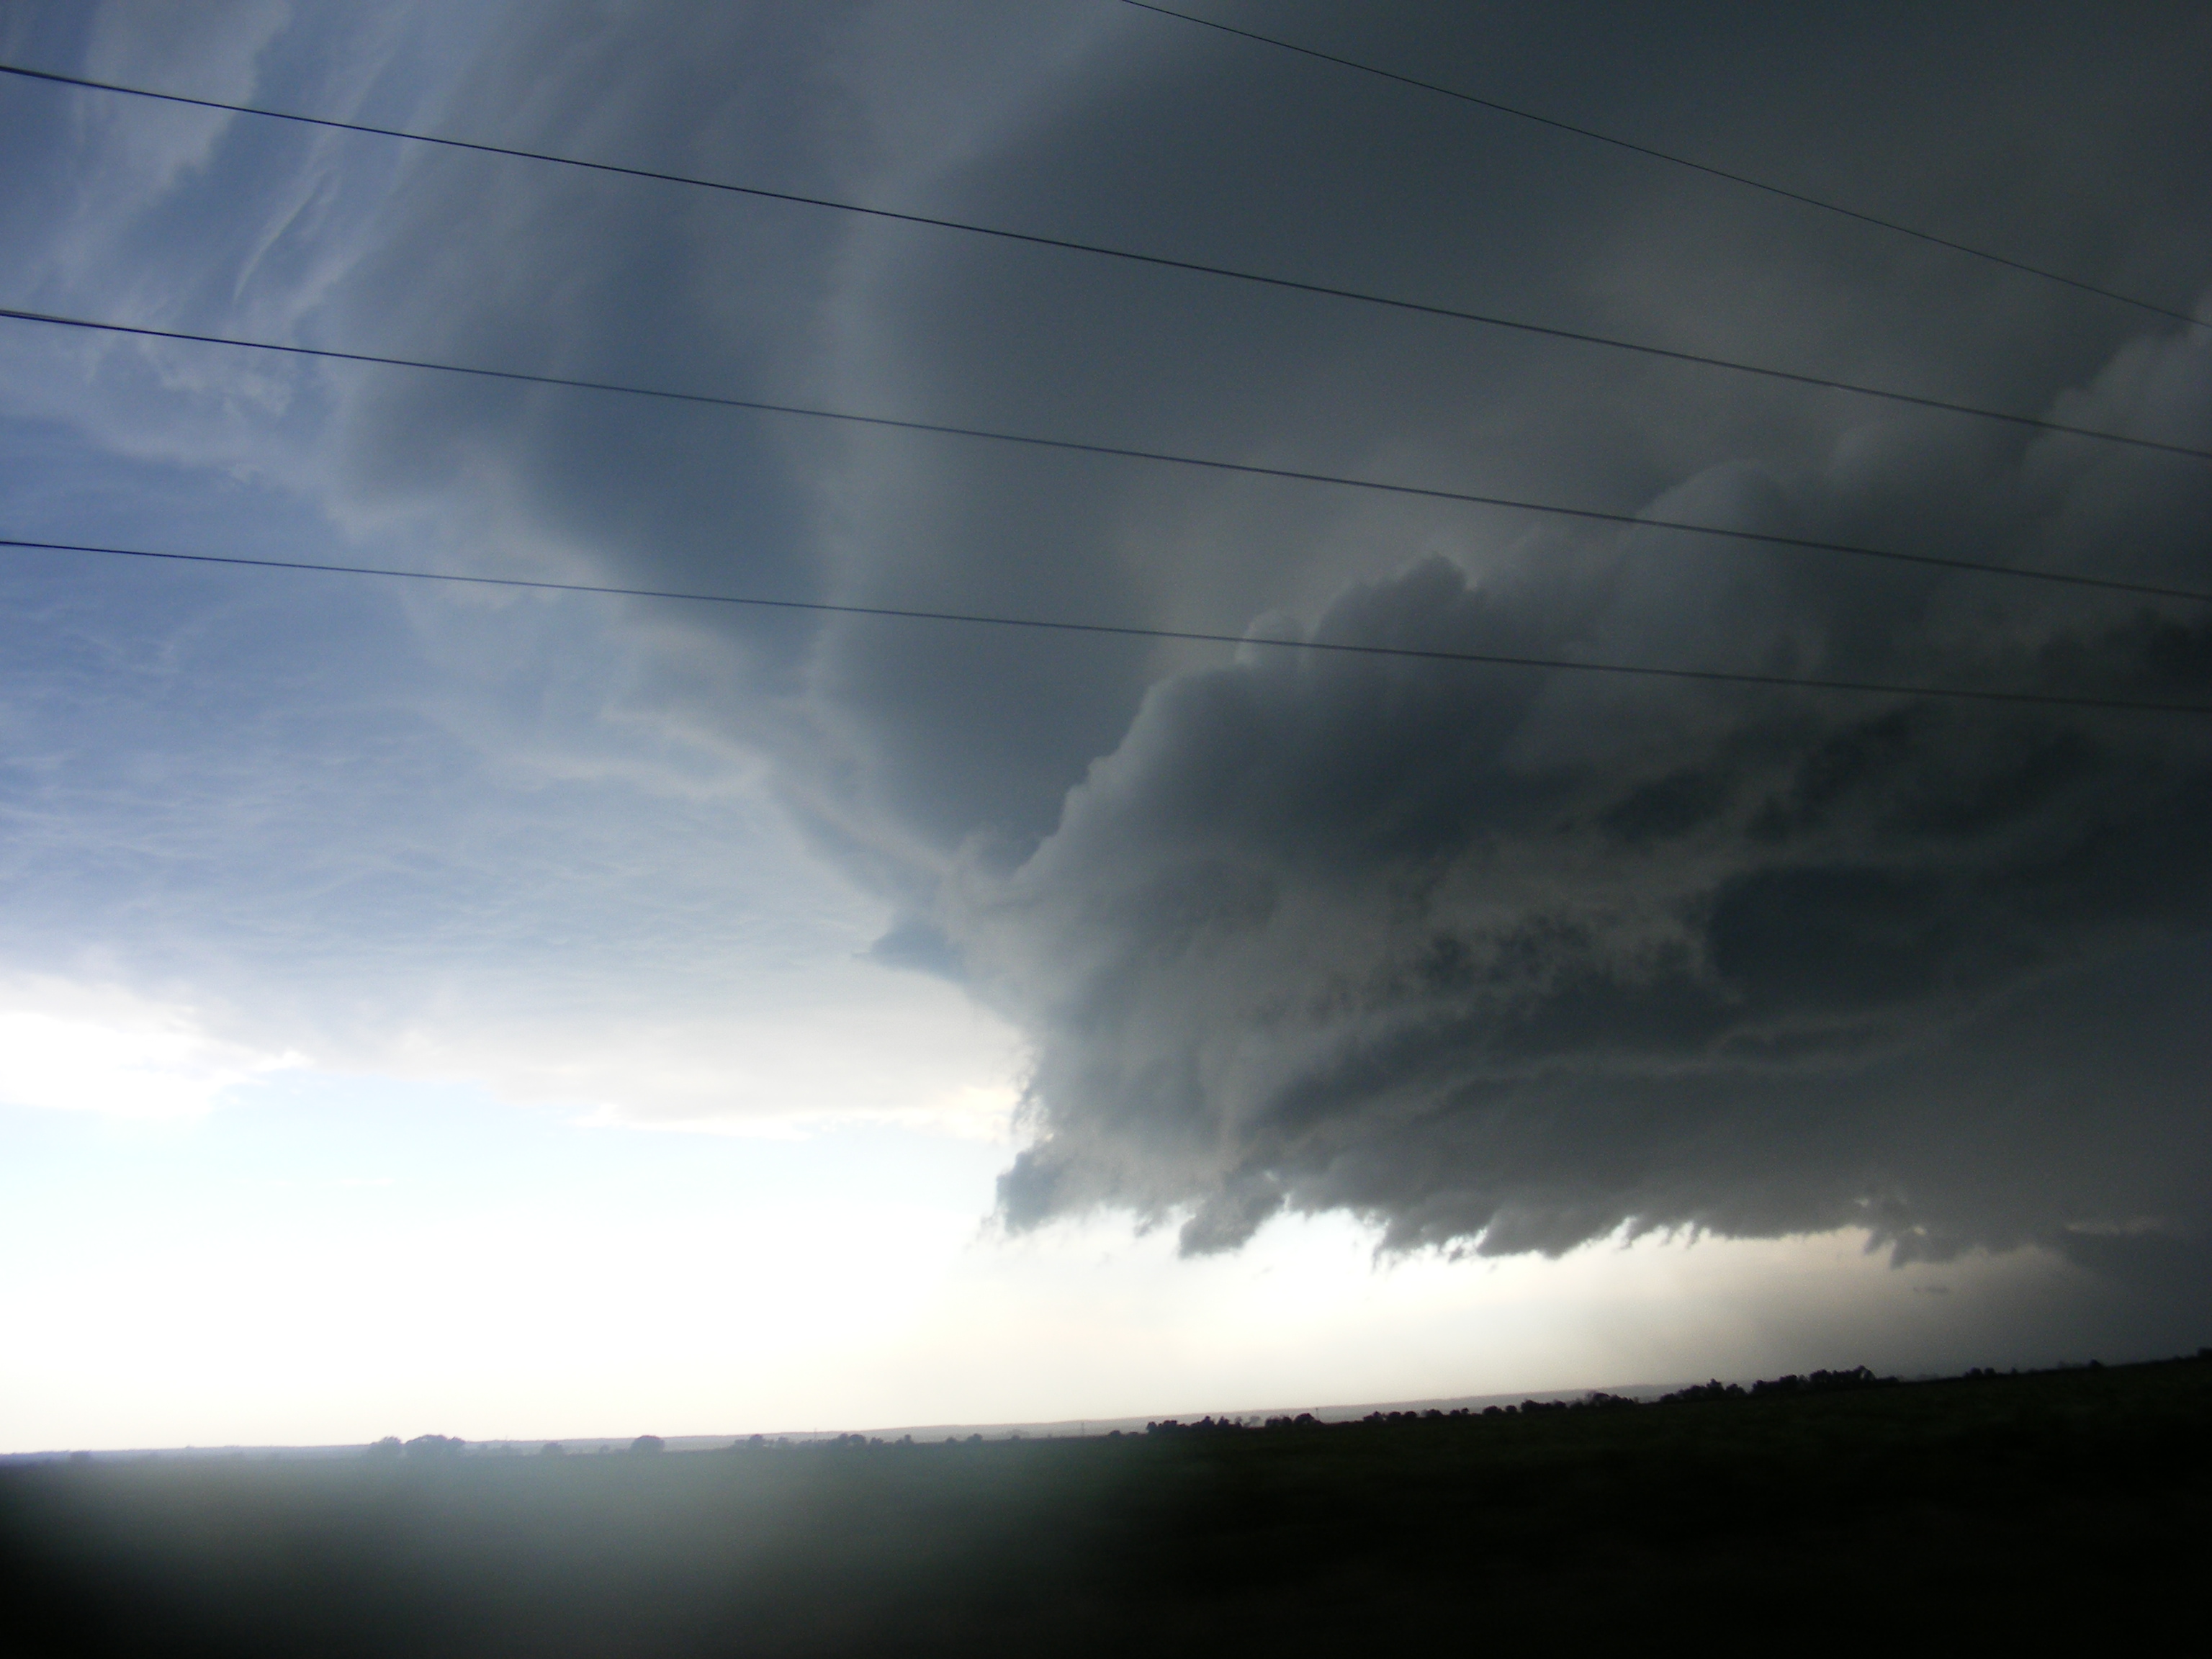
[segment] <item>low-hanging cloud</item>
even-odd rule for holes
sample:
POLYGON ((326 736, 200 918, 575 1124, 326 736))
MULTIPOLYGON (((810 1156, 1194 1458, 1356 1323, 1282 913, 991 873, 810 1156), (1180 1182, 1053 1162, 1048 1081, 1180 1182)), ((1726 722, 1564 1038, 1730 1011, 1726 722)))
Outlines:
MULTIPOLYGON (((2203 1079, 2211 1075, 2212 718, 1942 699, 1802 693, 1253 647, 1233 665, 1184 673, 1154 688, 1121 744, 1069 796, 1060 827, 1011 878, 975 874, 951 914, 979 983, 1035 1040, 1029 1147, 1001 1181, 1002 1212, 1017 1228, 1097 1205, 1182 1213, 1187 1250, 1233 1249, 1278 1210, 1352 1209, 1377 1224, 1386 1246, 1559 1252, 1626 1228, 1776 1234, 1861 1224, 1904 1257, 2039 1240, 2110 1258, 2117 1239, 2188 1236, 2202 1218, 2203 1079)), ((1460 652, 1568 656, 1986 690, 2212 703, 2212 621, 2202 605, 2154 606, 1971 577, 1711 547, 1643 532, 1607 561, 1504 562, 1482 581, 1439 556, 1346 590, 1307 637, 1460 652)), ((2212 500, 2188 466, 2126 466, 2081 443, 2008 454, 1911 424, 1862 434, 1802 477, 1721 467, 1660 505, 1718 523, 1969 556, 1998 546, 2044 568, 2201 581, 2212 500)), ((2212 410, 2212 353, 2186 337, 2131 350, 2075 403, 2118 421, 2212 410)))

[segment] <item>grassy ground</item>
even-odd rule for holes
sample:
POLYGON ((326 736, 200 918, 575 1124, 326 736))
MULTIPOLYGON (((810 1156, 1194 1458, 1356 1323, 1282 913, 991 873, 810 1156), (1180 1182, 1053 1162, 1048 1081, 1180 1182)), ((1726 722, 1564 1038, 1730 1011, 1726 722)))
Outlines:
POLYGON ((764 1448, 688 1455, 63 1463, 0 1468, 0 1613, 11 1654, 639 1655, 1044 1652, 1364 1651, 1380 1643, 1668 1642, 1722 1650, 1784 1644, 1799 1651, 2069 1639, 2109 1641, 2193 1623, 2212 1516, 2212 1362, 2199 1360, 1776 1396, 1486 1417, 988 1444, 764 1448))

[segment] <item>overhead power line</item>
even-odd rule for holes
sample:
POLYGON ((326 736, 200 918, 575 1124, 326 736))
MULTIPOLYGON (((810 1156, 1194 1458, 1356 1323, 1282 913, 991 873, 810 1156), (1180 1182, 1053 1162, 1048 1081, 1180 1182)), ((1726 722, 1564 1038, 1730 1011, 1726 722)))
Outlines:
POLYGON ((1870 385, 1443 305, 1088 242, 796 193, 313 116, 242 104, 187 96, 1 64, 0 74, 179 105, 692 187, 921 226, 1224 279, 1488 327, 1965 416, 2211 460, 2212 451, 1870 385))
POLYGON ((620 383, 161 329, 0 307, 0 319, 100 332, 273 353, 307 358, 453 374, 518 384, 638 397, 695 405, 872 427, 1425 499, 1641 528, 1672 531, 1744 543, 1866 558, 1958 572, 2039 581, 2159 599, 2212 604, 2212 592, 2021 567, 1540 501, 1491 494, 1396 483, 1044 435, 620 383))
POLYGON ((1522 669, 1583 672, 1773 688, 2139 713, 2212 714, 2212 705, 2049 693, 1658 666, 1580 659, 1265 636, 929 609, 866 605, 287 560, 126 548, 0 537, 0 547, 175 562, 369 577, 836 615, 1174 641, 1274 648, 1522 669))
POLYGON ((1438 95, 1673 165, 1849 219, 2201 329, 2212 329, 2212 323, 2179 310, 1787 187, 1535 112, 1245 27, 1144 0, 1121 0, 1133 8, 1438 95))

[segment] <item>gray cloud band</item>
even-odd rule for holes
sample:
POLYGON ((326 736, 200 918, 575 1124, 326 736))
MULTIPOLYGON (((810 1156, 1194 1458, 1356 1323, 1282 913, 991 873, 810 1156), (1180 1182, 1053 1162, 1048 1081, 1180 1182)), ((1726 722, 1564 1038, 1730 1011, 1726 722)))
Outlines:
MULTIPOLYGON (((1005 1214, 1018 1227, 1103 1202, 1156 1213, 1190 1206, 1186 1249, 1232 1248, 1280 1206, 1357 1210, 1397 1246, 1473 1242, 1486 1252, 1565 1249, 1625 1226, 1775 1233, 1862 1222, 1909 1255, 2161 1216, 2191 1225, 2207 1172, 2188 1156, 2212 1028, 2201 939, 2212 916, 2212 746, 2203 736, 1905 704, 1873 713, 1674 697, 1632 713, 1565 686, 1470 685, 1419 670, 1255 662, 1182 678, 1155 691, 1124 744, 1072 798, 1061 827, 1012 878, 975 884, 956 929, 974 975, 1037 1040, 1030 1103, 1036 1139, 1001 1183, 1005 1214), (1641 726, 1632 752, 1593 753, 1573 735, 1595 721, 1641 726)), ((1490 639, 1511 620, 1439 562, 1350 595, 1323 623, 1490 639)), ((2151 672, 2212 689, 2212 629, 2138 620, 2069 641, 2120 673, 2151 672)))
MULTIPOLYGON (((1899 701, 1874 709, 1675 687, 1621 689, 1261 654, 1156 685, 1121 742, 1069 796, 1059 826, 1016 871, 972 875, 945 914, 972 980, 1035 1036, 1030 1146, 1000 1182, 1001 1213, 1017 1229, 1101 1205, 1183 1217, 1186 1250, 1233 1249, 1280 1210, 1349 1209, 1376 1224, 1386 1246, 1559 1252, 1620 1231, 1689 1228, 1762 1236, 1861 1224, 1902 1260, 2036 1240, 2113 1272, 2162 1272, 2212 1217, 2203 1084, 2212 1067, 2212 733, 1899 701)), ((1346 590, 1314 633, 1507 651, 1626 640, 1851 673, 1942 663, 1972 684, 2094 683, 2212 692, 2212 626, 2197 612, 2106 604, 2063 611, 1973 603, 1945 580, 1722 567, 1658 576, 1636 562, 1502 565, 1480 580, 1438 557, 1346 590)), ((1688 487, 1757 522, 1923 527, 1945 519, 1960 546, 2013 538, 2084 569, 2127 554, 2170 574, 2205 568, 2212 504, 2192 482, 2160 489, 2060 460, 1999 461, 1936 442, 1930 467, 1805 472, 1788 484, 1757 468, 1726 467, 1688 487)), ((2212 412, 2212 353, 2173 338, 2151 373, 2107 373, 2090 397, 2121 400, 2154 383, 2175 405, 2212 412)))

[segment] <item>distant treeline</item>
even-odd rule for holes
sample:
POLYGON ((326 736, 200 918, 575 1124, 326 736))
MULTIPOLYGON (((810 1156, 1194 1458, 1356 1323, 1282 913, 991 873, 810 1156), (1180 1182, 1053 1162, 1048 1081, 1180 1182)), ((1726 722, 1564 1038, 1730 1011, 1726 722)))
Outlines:
MULTIPOLYGON (((1272 1431, 1299 1431, 1503 1418, 1567 1412, 1612 1411, 1743 1400, 1835 1394, 1903 1386, 1896 1376, 1880 1376, 1863 1364, 1843 1370, 1818 1370, 1742 1384, 1711 1380, 1668 1393, 1650 1402, 1597 1390, 1575 1400, 1524 1400, 1517 1405, 1371 1411, 1363 1417, 1329 1423, 1310 1412, 1270 1416, 1209 1415, 1188 1423, 1174 1418, 1146 1422, 1144 1434, 1152 1437, 1272 1431)), ((371 1457, 446 1458, 465 1452, 468 1443, 459 1437, 428 1433, 404 1442, 395 1436, 387 1436, 367 1448, 371 1457)), ((891 1440, 848 1431, 798 1443, 834 1449, 926 1445, 909 1433, 891 1440)), ((752 1434, 730 1443, 732 1452, 793 1446, 791 1439, 752 1434)), ((662 1437, 649 1434, 638 1436, 626 1449, 635 1455, 664 1451, 662 1437)), ((1949 1381, 1992 1380, 2008 1373, 1978 1366, 1949 1381)), ((943 1444, 979 1444, 985 1437, 974 1433, 947 1435, 943 1444)), ((539 1448, 543 1455, 562 1455, 567 1447, 555 1441, 539 1448)), ((1097 1437, 1112 1440, 1127 1437, 1117 1428, 1097 1437)), ((2200 1349, 2197 1358, 2212 1358, 2212 1349, 2200 1349)), ((1006 1438, 1017 1441, 1026 1438, 1018 1430, 1006 1438)), ((2084 1369, 2102 1369, 2094 1359, 2084 1369)))
MULTIPOLYGON (((1297 1430, 1527 1415, 1542 1413, 1635 1408, 1645 1403, 1626 1396, 1595 1390, 1577 1400, 1526 1400, 1516 1405, 1491 1405, 1478 1412, 1472 1408, 1377 1411, 1331 1425, 1310 1413, 1269 1417, 1256 1424, 1248 1418, 1208 1416, 1191 1424, 1171 1419, 1146 1423, 1147 1435, 1234 1431, 1256 1427, 1266 1430, 1297 1430)), ((1753 1382, 1749 1387, 1716 1380, 1664 1395, 1652 1403, 1660 1406, 1765 1396, 1815 1394, 1898 1385, 1899 1378, 1879 1376, 1863 1365, 1842 1371, 1821 1370, 1753 1382)), ((1996 1375, 1977 1370, 1967 1376, 1996 1375)))
MULTIPOLYGON (((433 1433, 422 1435, 404 1442, 396 1436, 386 1436, 367 1447, 367 1455, 373 1459, 409 1458, 449 1459, 466 1452, 470 1444, 464 1438, 433 1433)), ((665 1449, 665 1442, 661 1437, 647 1434, 636 1437, 626 1449, 634 1454, 658 1453, 665 1449)), ((565 1455, 568 1449, 560 1442, 548 1442, 538 1448, 541 1455, 565 1455)), ((501 1443, 502 1449, 508 1449, 507 1443, 501 1443)))
MULTIPOLYGON (((1897 1385, 1900 1380, 1894 1376, 1879 1376, 1863 1365, 1844 1371, 1816 1370, 1806 1376, 1790 1374, 1776 1379, 1755 1381, 1747 1391, 1740 1385, 1711 1381, 1665 1395, 1656 1403, 1662 1405, 1757 1396, 1829 1393, 1897 1385)), ((1967 1374, 1977 1376, 1984 1374, 1978 1369, 1967 1374)))

